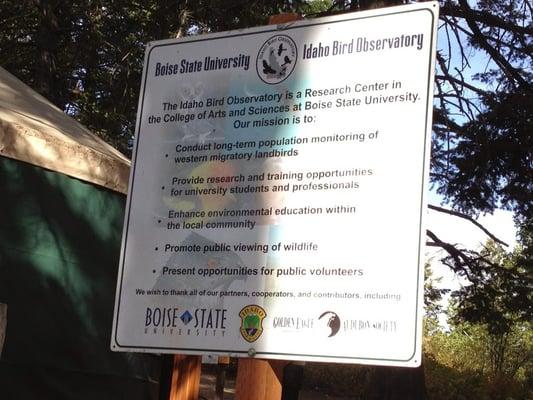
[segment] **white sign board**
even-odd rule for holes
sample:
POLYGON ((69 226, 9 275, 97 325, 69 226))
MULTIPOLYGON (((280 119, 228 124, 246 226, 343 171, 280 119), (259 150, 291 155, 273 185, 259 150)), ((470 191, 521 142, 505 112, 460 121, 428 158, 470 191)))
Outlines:
POLYGON ((117 351, 146 351, 162 353, 208 353, 304 360, 414 366, 420 363, 421 322, 425 196, 429 156, 437 3, 426 3, 248 30, 151 43, 146 53, 120 265, 111 348, 117 351))

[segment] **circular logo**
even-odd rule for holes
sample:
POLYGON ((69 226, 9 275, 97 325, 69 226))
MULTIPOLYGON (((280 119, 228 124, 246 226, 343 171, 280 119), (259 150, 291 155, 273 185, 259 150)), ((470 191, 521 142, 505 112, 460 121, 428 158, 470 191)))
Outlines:
POLYGON ((239 313, 241 319, 241 323, 240 332, 243 338, 250 343, 256 341, 261 335, 263 331, 262 323, 267 314, 265 310, 258 305, 249 305, 244 307, 239 313))
POLYGON ((340 329, 341 323, 339 316, 334 312, 332 311, 326 311, 320 315, 319 320, 323 318, 324 317, 328 317, 327 320, 327 326, 330 330, 330 335, 329 333, 328 337, 332 337, 336 335, 340 329))
POLYGON ((268 84, 276 84, 285 80, 293 71, 295 67, 297 59, 297 50, 295 42, 289 36, 283 35, 277 35, 268 39, 259 50, 256 62, 256 67, 257 73, 261 80, 268 84))

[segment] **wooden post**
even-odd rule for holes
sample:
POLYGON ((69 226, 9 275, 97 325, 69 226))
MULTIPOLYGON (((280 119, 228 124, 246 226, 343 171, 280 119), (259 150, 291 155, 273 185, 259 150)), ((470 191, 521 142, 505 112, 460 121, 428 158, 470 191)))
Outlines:
POLYGON ((201 356, 195 356, 179 355, 180 354, 174 356, 174 361, 171 382, 171 386, 169 400, 199 400, 199 391, 201 368, 201 356))
POLYGON ((236 383, 236 389, 235 400, 280 400, 282 391, 283 370, 288 361, 282 360, 272 360, 248 359, 244 358, 238 360, 238 369, 236 383))

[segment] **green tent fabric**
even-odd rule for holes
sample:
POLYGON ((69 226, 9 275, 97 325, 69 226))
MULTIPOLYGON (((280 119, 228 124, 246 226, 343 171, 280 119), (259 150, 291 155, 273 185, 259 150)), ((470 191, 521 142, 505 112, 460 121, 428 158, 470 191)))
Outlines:
POLYGON ((109 350, 115 287, 125 200, 123 195, 58 173, 15 160, 0 157, 0 184, 2 195, 0 218, 0 302, 8 304, 8 319, 6 341, 0 361, 0 399, 157 399, 160 362, 158 356, 123 353, 114 353, 109 350))
POLYGON ((49 399, 104 399, 159 399, 162 357, 149 354, 115 353, 110 350, 112 319, 125 201, 128 182, 129 160, 6 71, 0 67, 0 303, 7 303, 7 332, 0 358, 0 400, 49 399))

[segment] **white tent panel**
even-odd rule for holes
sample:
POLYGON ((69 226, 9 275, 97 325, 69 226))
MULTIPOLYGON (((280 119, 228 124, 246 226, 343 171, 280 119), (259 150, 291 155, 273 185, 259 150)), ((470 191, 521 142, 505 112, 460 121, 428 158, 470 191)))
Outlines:
POLYGON ((5 70, 0 67, 0 155, 26 162, 52 170, 123 193, 127 192, 130 162, 124 155, 96 136, 87 129, 5 70))

